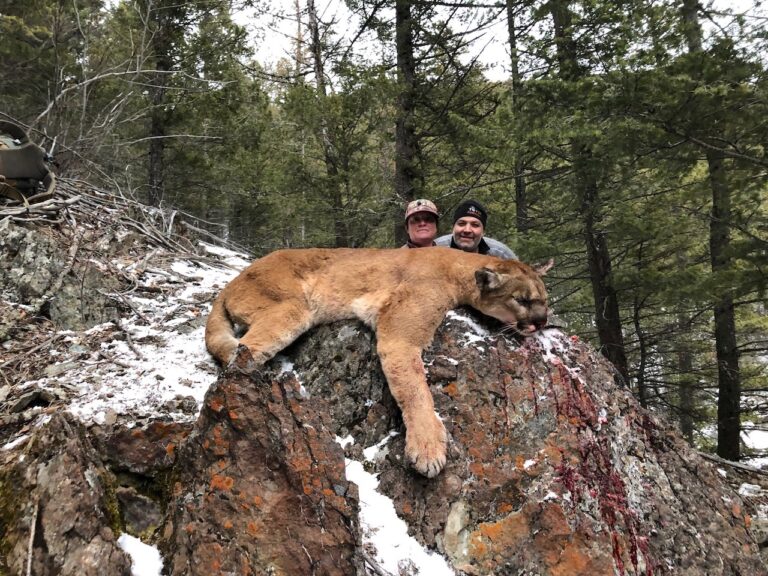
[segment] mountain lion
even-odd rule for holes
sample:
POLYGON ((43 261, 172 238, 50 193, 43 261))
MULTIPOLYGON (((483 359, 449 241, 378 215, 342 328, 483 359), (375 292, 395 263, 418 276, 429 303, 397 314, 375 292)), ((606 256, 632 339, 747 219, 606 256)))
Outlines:
POLYGON ((552 262, 536 270, 516 260, 504 260, 449 248, 434 247, 418 249, 325 249, 279 250, 255 261, 226 286, 214 302, 206 327, 205 342, 210 353, 224 365, 234 358, 238 344, 246 345, 258 366, 263 364, 313 326, 342 319, 358 318, 376 330, 378 355, 391 392, 401 410, 406 428, 405 455, 417 471, 429 477, 437 475, 445 465, 447 437, 443 424, 435 412, 421 356, 448 310, 466 304, 503 322, 510 328, 522 334, 529 334, 544 326, 547 320, 547 292, 540 277, 551 267, 552 262), (234 325, 243 325, 247 330, 238 342, 234 325))

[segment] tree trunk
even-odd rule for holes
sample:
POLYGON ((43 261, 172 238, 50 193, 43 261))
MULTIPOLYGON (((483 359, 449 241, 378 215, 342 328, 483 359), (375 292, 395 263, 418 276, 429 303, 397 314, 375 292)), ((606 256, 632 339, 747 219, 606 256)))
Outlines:
POLYGON ((156 72, 150 92, 151 107, 150 120, 148 160, 148 203, 152 206, 159 206, 164 195, 165 153, 169 119, 166 100, 168 77, 168 72, 172 69, 170 33, 167 27, 171 25, 168 18, 164 17, 161 11, 148 2, 149 10, 148 18, 153 25, 151 44, 155 60, 155 68, 156 72))
POLYGON ((405 204, 414 199, 419 177, 417 162, 418 145, 415 128, 416 77, 413 41, 413 23, 411 9, 413 3, 409 0, 395 0, 396 31, 395 29, 399 94, 395 136, 395 196, 401 207, 396 214, 394 229, 396 245, 404 244, 407 239, 402 217, 405 204))
POLYGON ((611 270, 611 261, 605 232, 598 229, 596 223, 597 219, 596 214, 599 201, 596 181, 590 170, 585 168, 583 162, 590 155, 582 144, 576 144, 571 148, 576 151, 575 162, 575 169, 577 181, 577 190, 581 203, 581 216, 583 224, 589 270, 595 307, 595 319, 602 352, 615 367, 619 376, 625 385, 629 382, 628 364, 626 358, 617 292, 613 286, 611 270))
MULTIPOLYGON (((519 118, 521 105, 520 98, 522 87, 522 80, 519 69, 519 54, 517 44, 517 31, 514 11, 516 3, 512 0, 506 0, 506 5, 508 36, 510 51, 511 77, 511 89, 510 93, 512 112, 515 119, 519 118)), ((517 153, 513 161, 514 173, 516 220, 516 228, 519 233, 524 233, 531 227, 528 210, 528 203, 526 185, 526 180, 524 174, 525 163, 521 153, 517 153)))
MULTIPOLYGON (((715 301, 714 312, 714 328, 718 374, 718 445, 717 452, 721 457, 733 460, 740 459, 740 411, 741 389, 739 358, 736 339, 735 312, 731 292, 727 290, 715 301)), ((716 274, 727 271, 730 267, 730 258, 728 252, 730 241, 730 231, 729 227, 731 218, 730 191, 725 175, 722 155, 716 152, 708 151, 707 157, 712 194, 712 215, 710 225, 710 253, 712 272, 716 274)))
MULTIPOLYGON (((714 303, 714 329, 718 376, 718 441, 717 452, 721 457, 733 460, 740 459, 740 414, 741 386, 739 358, 736 340, 735 314, 732 293, 725 289, 714 303)), ((713 274, 718 275, 732 268, 729 253, 731 213, 731 193, 727 177, 723 154, 708 147, 705 151, 712 194, 712 209, 710 225, 710 260, 713 274)), ((698 0, 683 0, 682 13, 689 53, 702 53, 703 49, 698 14, 698 0)))
POLYGON ((308 23, 311 39, 311 49, 316 79, 316 88, 320 112, 320 139, 323 150, 327 179, 326 191, 329 197, 331 213, 333 218, 335 247, 349 247, 349 235, 344 212, 344 204, 339 176, 339 161, 333 135, 330 130, 327 115, 325 73, 318 20, 314 0, 307 0, 308 23))
MULTIPOLYGON (((693 355, 690 346, 685 337, 682 337, 677 345, 677 371, 679 375, 678 382, 679 422, 681 432, 689 444, 693 445, 695 399, 695 378, 693 368, 693 355)), ((686 318, 680 313, 677 323, 680 334, 688 324, 686 318)))
POLYGON ((294 3, 297 26, 297 32, 295 48, 296 72, 296 77, 300 83, 303 77, 302 73, 304 65, 304 50, 303 29, 301 15, 301 4, 300 0, 295 0, 295 5, 294 3))
MULTIPOLYGON (((626 384, 629 380, 628 365, 625 351, 618 299, 611 275, 611 260, 605 232, 599 228, 599 215, 601 206, 598 187, 599 162, 593 158, 591 141, 584 137, 574 137, 570 143, 575 182, 575 188, 578 198, 595 309, 595 320, 602 352, 615 366, 618 378, 626 384)), ((550 5, 554 25, 560 76, 565 81, 577 81, 584 73, 579 64, 572 28, 572 15, 569 8, 570 0, 553 0, 550 5)))
POLYGON ((644 331, 640 319, 640 312, 642 308, 642 303, 640 297, 636 295, 634 300, 633 309, 633 316, 634 326, 638 341, 638 355, 636 375, 636 393, 641 406, 648 409, 648 386, 645 380, 645 372, 648 362, 648 348, 644 331))

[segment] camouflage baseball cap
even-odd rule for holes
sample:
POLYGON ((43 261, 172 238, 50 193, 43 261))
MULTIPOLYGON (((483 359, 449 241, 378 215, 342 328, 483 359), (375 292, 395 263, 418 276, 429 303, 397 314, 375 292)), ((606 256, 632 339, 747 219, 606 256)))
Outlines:
POLYGON ((439 218, 439 214, 436 206, 432 201, 425 199, 418 199, 408 203, 405 213, 405 220, 407 221, 409 217, 416 213, 423 212, 431 213, 437 218, 439 218))

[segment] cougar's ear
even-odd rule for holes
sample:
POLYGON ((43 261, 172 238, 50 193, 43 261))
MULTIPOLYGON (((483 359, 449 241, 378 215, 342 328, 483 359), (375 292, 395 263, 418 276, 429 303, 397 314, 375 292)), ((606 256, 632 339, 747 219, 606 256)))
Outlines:
POLYGON ((481 290, 495 289, 502 284, 502 279, 499 274, 487 268, 483 267, 475 272, 476 283, 481 290))
POLYGON ((546 263, 534 266, 534 269, 539 275, 544 276, 554 265, 554 261, 551 257, 546 263))

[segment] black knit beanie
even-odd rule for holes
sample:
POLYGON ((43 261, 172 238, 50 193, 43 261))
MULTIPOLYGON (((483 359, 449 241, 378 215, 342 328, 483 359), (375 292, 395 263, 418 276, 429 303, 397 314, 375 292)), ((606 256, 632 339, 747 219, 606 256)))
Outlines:
POLYGON ((480 202, 473 200, 468 200, 461 203, 455 210, 453 221, 455 223, 459 219, 466 216, 474 217, 480 220, 485 228, 487 220, 487 212, 484 206, 480 202))

